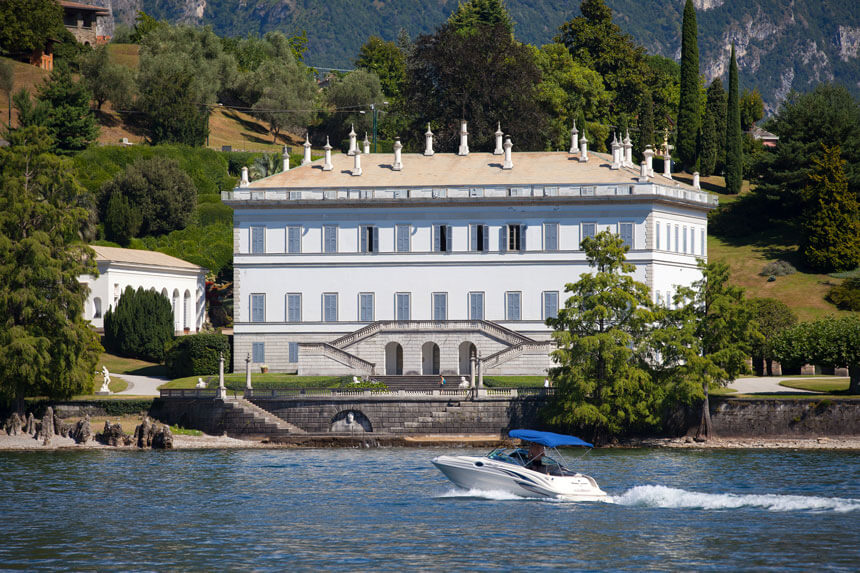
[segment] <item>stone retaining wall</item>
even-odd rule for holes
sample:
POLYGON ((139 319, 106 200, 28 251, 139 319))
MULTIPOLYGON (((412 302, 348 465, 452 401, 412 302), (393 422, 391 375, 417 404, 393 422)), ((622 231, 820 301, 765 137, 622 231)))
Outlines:
POLYGON ((738 399, 716 400, 712 398, 711 405, 712 422, 715 433, 721 437, 807 437, 830 436, 860 436, 860 400, 836 399, 823 398, 819 400, 813 399, 738 399))

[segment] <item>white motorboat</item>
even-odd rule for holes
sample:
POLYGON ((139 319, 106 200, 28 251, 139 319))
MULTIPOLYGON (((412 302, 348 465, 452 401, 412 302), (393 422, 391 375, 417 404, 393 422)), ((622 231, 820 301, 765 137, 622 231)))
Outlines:
POLYGON ((574 446, 592 448, 593 446, 577 437, 533 430, 512 430, 508 436, 530 443, 529 449, 519 448, 496 448, 484 457, 472 456, 438 456, 431 461, 446 477, 459 487, 467 490, 502 491, 523 497, 542 497, 581 501, 605 501, 608 497, 592 477, 568 469, 564 459, 556 448, 560 446, 574 446), (545 448, 550 448, 552 456, 546 455, 545 448))

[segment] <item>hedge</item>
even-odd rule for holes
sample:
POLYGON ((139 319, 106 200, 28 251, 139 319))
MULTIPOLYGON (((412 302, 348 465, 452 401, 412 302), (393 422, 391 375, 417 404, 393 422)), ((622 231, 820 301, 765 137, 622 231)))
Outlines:
POLYGON ((218 374, 219 369, 219 354, 223 352, 225 365, 229 365, 231 353, 229 341, 226 336, 216 333, 207 333, 179 337, 168 347, 165 357, 165 363, 170 377, 174 379, 190 376, 197 376, 218 374))

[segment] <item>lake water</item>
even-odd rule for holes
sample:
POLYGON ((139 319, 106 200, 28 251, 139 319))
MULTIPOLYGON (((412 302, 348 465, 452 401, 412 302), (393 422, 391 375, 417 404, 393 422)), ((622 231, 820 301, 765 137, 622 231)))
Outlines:
POLYGON ((612 497, 612 503, 573 503, 512 498, 495 492, 458 492, 429 461, 440 453, 475 454, 470 448, 391 449, 351 450, 223 450, 155 452, 115 451, 0 452, 0 569, 55 570, 327 570, 348 571, 457 570, 486 571, 555 568, 562 570, 857 570, 860 566, 860 453, 840 451, 777 451, 614 450, 592 451, 571 465, 593 476, 612 497))

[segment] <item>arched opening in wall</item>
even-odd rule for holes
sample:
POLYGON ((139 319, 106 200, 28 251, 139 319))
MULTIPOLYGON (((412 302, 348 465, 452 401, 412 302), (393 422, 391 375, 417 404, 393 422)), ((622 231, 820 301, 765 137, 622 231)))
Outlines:
POLYGON ((389 342, 385 348, 385 355, 386 375, 402 375, 403 371, 403 350, 401 345, 396 342, 389 342))
POLYGON ((472 362, 472 358, 477 356, 476 346, 472 343, 468 341, 464 341, 459 346, 459 374, 467 376, 471 375, 472 362))
POLYGON ((174 289, 171 303, 174 320, 174 330, 176 331, 180 330, 181 322, 180 293, 179 293, 178 289, 174 289))
POLYGON ((170 300, 170 297, 168 292, 166 288, 163 288, 161 292, 162 296, 163 296, 169 300, 170 300))
POLYGON ((433 342, 427 342, 422 345, 422 374, 427 375, 436 375, 440 373, 440 350, 438 345, 433 342))
POLYGON ((93 299, 93 318, 102 318, 102 303, 101 298, 97 297, 93 299))
POLYGON ((191 301, 192 299, 191 294, 187 289, 184 294, 183 314, 184 318, 183 326, 185 331, 189 333, 191 326, 191 319, 192 315, 191 310, 191 301))
POLYGON ((356 410, 348 410, 340 412, 333 417, 330 426, 330 432, 353 433, 358 433, 373 432, 371 421, 360 411, 356 410))

